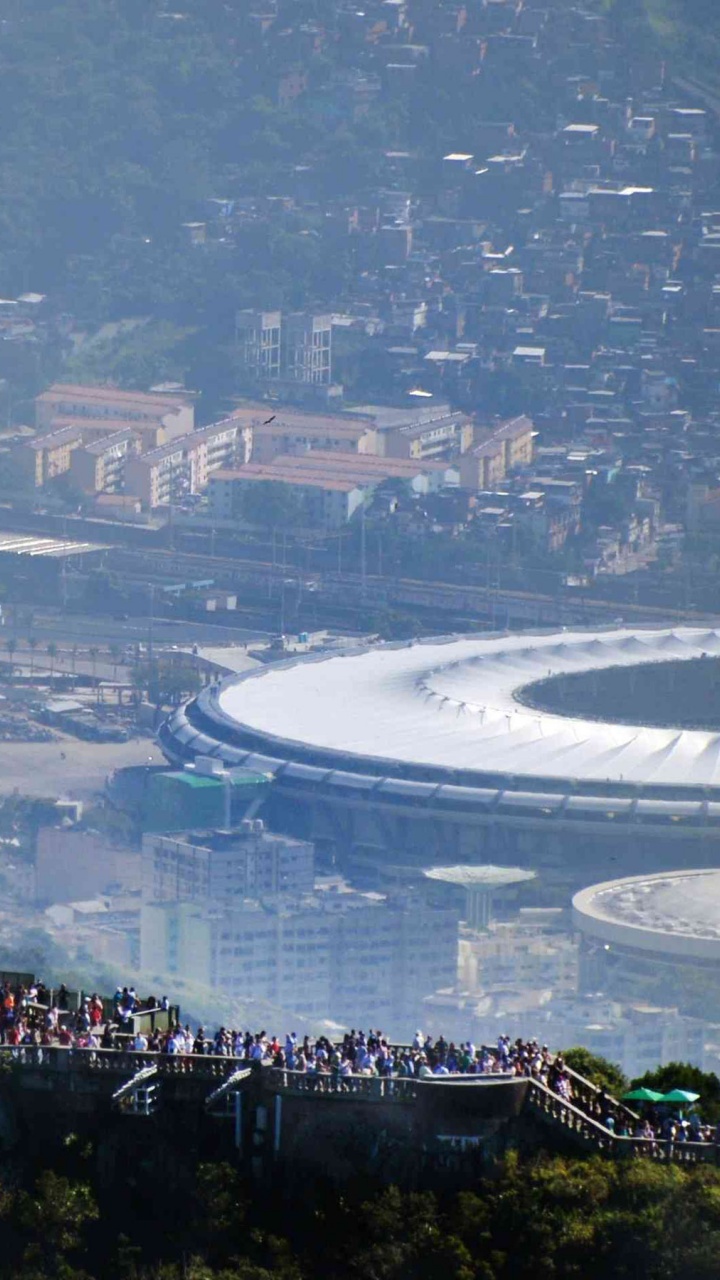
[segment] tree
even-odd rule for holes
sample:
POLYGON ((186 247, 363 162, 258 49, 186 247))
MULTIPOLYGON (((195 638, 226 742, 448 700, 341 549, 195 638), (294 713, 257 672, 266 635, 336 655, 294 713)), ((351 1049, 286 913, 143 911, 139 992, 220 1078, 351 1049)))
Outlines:
POLYGON ((645 1087, 664 1093, 677 1088, 700 1094, 699 1109, 705 1118, 713 1122, 720 1120, 720 1080, 714 1072, 704 1072, 693 1064, 680 1062, 672 1062, 646 1073, 632 1081, 632 1087, 645 1087))
POLYGON ((112 660, 113 670, 113 680, 117 680, 117 668, 122 655, 122 651, 120 647, 117 643, 114 643, 109 646, 109 653, 112 660))
POLYGON ((616 1098, 620 1098, 623 1093, 627 1091, 627 1081, 620 1067, 601 1056, 593 1054, 587 1049, 581 1046, 576 1046, 563 1053, 564 1060, 571 1069, 588 1080, 598 1088, 604 1088, 608 1093, 616 1098))
POLYGON ((93 680, 95 680, 97 659, 99 655, 99 648, 96 646, 90 646, 88 651, 91 662, 93 680))
POLYGON ((135 689, 141 694, 146 692, 150 701, 158 707, 168 704, 173 705, 179 704, 183 699, 197 693, 201 686, 200 676, 195 666, 163 662, 137 664, 132 673, 132 682, 135 689))
POLYGON ((99 1217, 99 1210, 87 1185, 72 1181, 48 1168, 40 1174, 33 1194, 20 1190, 15 1200, 13 1216, 28 1240, 23 1257, 28 1275, 64 1276, 68 1274, 67 1255, 81 1257, 84 1252, 84 1233, 88 1223, 99 1217))
POLYGON ((35 637, 31 636, 27 640, 27 644, 30 651, 30 675, 32 679, 34 671, 34 657, 35 651, 38 645, 38 641, 35 637))
POLYGON ((274 481, 262 481, 248 486, 241 496, 238 514, 241 519, 252 525, 257 525, 267 529, 288 529, 307 522, 304 510, 304 503, 293 486, 274 481))
POLYGON ((12 673, 14 669, 13 661, 18 645, 16 638, 9 638, 6 642, 6 646, 10 659, 10 668, 12 673))
POLYGON ((53 676, 55 663, 58 653, 58 647, 56 643, 51 641, 47 646, 47 652, 49 660, 51 681, 53 676))

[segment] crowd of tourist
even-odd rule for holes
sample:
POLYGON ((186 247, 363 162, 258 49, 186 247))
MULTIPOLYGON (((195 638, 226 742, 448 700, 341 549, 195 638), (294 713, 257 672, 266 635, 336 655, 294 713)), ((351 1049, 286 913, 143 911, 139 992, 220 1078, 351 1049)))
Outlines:
POLYGON ((23 1046, 61 1047, 87 1049, 116 1049, 132 1047, 133 1036, 131 1030, 135 1013, 170 1010, 166 996, 159 1000, 154 995, 141 1000, 132 987, 118 987, 112 1002, 105 1001, 96 993, 79 998, 63 983, 56 991, 46 987, 41 980, 15 985, 5 980, 0 991, 0 1043, 10 1047, 23 1046))
POLYGON ((282 1039, 263 1030, 255 1033, 221 1027, 211 1035, 202 1025, 195 1030, 172 1019, 168 998, 151 995, 142 1000, 132 986, 118 987, 112 1001, 104 1001, 96 992, 88 996, 71 994, 64 984, 52 991, 39 980, 26 986, 5 981, 0 989, 0 1044, 13 1048, 26 1046, 222 1057, 232 1059, 240 1067, 257 1063, 297 1074, 308 1088, 349 1092, 359 1089, 361 1078, 411 1080, 450 1077, 495 1076, 532 1079, 603 1126, 609 1134, 640 1139, 650 1145, 692 1142, 720 1142, 720 1128, 704 1123, 695 1109, 686 1117, 677 1108, 656 1104, 639 1116, 600 1089, 581 1087, 579 1078, 566 1067, 562 1054, 536 1041, 502 1035, 493 1046, 434 1038, 418 1029, 409 1045, 395 1045, 379 1030, 352 1030, 339 1038, 299 1036, 292 1031, 282 1039))

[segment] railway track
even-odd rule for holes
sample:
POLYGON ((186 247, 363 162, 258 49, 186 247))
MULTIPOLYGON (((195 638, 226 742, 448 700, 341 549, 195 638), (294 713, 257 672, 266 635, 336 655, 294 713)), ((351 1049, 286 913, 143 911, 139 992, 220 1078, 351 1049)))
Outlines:
POLYGON ((537 622, 556 621, 561 616, 579 622, 586 618, 611 624, 621 615, 623 620, 665 623, 701 621, 708 616, 693 608, 679 609, 605 599, 586 593, 576 597, 567 593, 554 594, 475 584, 465 584, 372 574, 324 572, 305 572, 296 566, 283 566, 271 561, 208 556, 201 553, 156 549, 149 551, 124 553, 123 560, 141 559, 146 572, 150 568, 164 575, 185 578, 189 581, 213 579, 216 583, 236 587, 246 585, 261 586, 277 595, 285 588, 288 597, 314 594, 319 602, 340 602, 364 609, 379 604, 484 617, 492 611, 500 623, 505 615, 537 622))

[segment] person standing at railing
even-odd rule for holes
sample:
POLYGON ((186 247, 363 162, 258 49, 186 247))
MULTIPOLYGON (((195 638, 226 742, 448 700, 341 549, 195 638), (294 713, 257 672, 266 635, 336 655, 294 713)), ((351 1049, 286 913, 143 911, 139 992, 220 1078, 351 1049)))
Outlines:
POLYGON ((346 1091, 351 1088, 352 1067, 352 1063, 349 1058, 343 1058, 340 1064, 339 1071, 340 1085, 341 1091, 346 1091))

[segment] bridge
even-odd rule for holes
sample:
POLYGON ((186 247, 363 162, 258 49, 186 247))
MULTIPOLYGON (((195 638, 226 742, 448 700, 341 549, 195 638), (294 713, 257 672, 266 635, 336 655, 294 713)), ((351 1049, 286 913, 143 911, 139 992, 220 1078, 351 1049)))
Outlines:
MULTIPOLYGON (((504 1075, 434 1076, 425 1079, 306 1073, 226 1057, 38 1046, 0 1046, 0 1135, 6 1147, 36 1137, 41 1144, 52 1129, 59 1142, 69 1132, 94 1135, 113 1165, 138 1151, 178 1141, 204 1159, 231 1159, 257 1181, 274 1180, 302 1167, 337 1183, 362 1172, 410 1187, 422 1184, 424 1178, 465 1184, 509 1149, 527 1151, 542 1149, 568 1154, 596 1154, 615 1159, 639 1157, 678 1165, 720 1164, 720 1147, 711 1142, 676 1142, 619 1135, 604 1125, 598 1115, 598 1089, 576 1073, 570 1072, 574 1101, 563 1100, 538 1079, 504 1075)), ((625 1115, 633 1132, 639 1117, 620 1101, 611 1099, 616 1115, 625 1115)))

